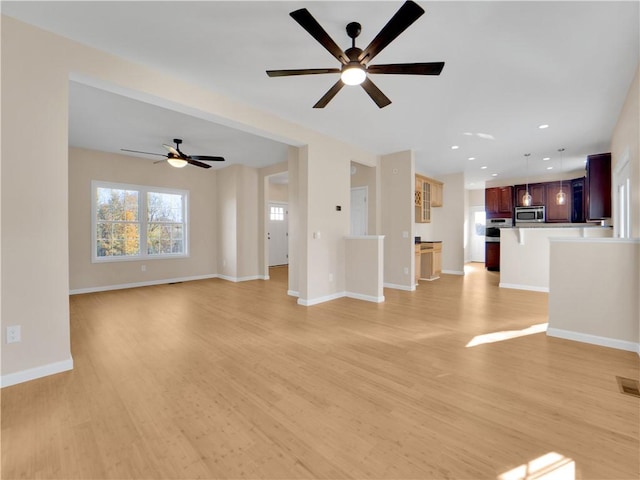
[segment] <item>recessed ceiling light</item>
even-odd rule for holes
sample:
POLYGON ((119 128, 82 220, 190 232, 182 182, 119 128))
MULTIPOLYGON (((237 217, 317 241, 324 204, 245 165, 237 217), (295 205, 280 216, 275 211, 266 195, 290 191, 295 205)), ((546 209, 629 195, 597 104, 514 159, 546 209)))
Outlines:
POLYGON ((499 175, 497 173, 493 173, 492 176, 495 177, 499 175))
POLYGON ((483 169, 487 169, 488 167, 486 166, 482 166, 479 168, 483 169))
POLYGON ((472 161, 475 160, 475 157, 468 157, 468 160, 472 161))
POLYGON ((547 166, 547 170, 549 170, 553 169, 553 166, 549 166, 548 168, 547 166))
POLYGON ((547 161, 550 160, 550 157, 545 157, 544 156, 543 161, 547 161))
POLYGON ((547 124, 542 124, 537 127, 540 129, 545 129, 549 127, 549 125, 547 124))
POLYGON ((450 147, 452 148, 450 149, 454 150, 459 149, 459 146, 455 145, 454 145, 450 147))

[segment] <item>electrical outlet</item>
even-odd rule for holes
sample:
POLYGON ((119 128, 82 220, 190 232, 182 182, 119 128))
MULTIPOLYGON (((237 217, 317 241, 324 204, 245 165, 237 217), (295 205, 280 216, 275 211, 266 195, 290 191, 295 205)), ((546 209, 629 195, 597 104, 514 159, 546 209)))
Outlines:
POLYGON ((402 231, 402 237, 405 238, 409 238, 409 232, 407 231, 402 231))
POLYGON ((21 341, 21 326, 19 325, 16 325, 12 326, 8 326, 6 329, 6 342, 7 344, 12 343, 17 343, 21 341))
POLYGON ((146 272, 146 265, 141 265, 141 270, 142 272, 146 272))
POLYGON ((333 273, 329 273, 329 282, 333 282, 334 277, 333 273))
POLYGON ((407 275, 409 274, 409 269, 408 267, 404 267, 404 274, 407 275))

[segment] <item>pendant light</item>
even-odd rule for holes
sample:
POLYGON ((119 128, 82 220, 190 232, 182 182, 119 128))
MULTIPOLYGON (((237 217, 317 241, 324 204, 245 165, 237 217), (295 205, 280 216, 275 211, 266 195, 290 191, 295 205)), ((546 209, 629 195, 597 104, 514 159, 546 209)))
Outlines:
MULTIPOLYGON (((566 195, 563 190, 562 182, 562 178, 561 176, 560 184, 560 188, 557 194, 556 195, 556 204, 559 205, 565 205, 566 201, 566 195)), ((565 149, 561 148, 557 150, 560 154, 560 164, 561 162, 560 169, 561 174, 562 176, 563 168, 563 153, 565 149)))
POLYGON ((528 175, 529 159, 530 153, 526 153, 528 154, 525 154, 526 162, 526 181, 525 192, 522 197, 521 202, 523 206, 531 206, 532 202, 532 197, 529 192, 528 187, 528 175))

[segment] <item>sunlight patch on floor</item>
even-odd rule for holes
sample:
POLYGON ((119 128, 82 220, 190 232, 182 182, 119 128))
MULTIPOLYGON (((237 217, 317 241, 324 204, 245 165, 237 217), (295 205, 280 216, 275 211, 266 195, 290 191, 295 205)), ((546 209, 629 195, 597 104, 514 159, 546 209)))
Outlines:
POLYGON ((575 480, 575 463, 572 459, 555 452, 550 452, 527 463, 519 466, 498 476, 498 480, 575 480))
POLYGON ((495 332, 476 336, 466 344, 466 347, 471 347, 484 344, 497 342, 511 339, 534 334, 544 332, 547 330, 548 323, 544 323, 540 324, 537 324, 521 330, 514 330, 495 332))

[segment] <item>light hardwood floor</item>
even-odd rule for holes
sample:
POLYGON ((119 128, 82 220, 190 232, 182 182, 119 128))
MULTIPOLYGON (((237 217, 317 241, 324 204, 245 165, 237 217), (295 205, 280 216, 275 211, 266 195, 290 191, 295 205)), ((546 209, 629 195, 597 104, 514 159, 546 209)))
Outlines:
POLYGON ((286 295, 286 268, 271 269, 272 280, 232 283, 217 279, 82 295, 70 297, 73 371, 2 389, 2 478, 151 478, 282 478, 434 479, 455 478, 492 479, 553 451, 575 472, 575 479, 639 479, 639 399, 618 392, 615 375, 638 378, 639 358, 633 353, 546 337, 544 332, 466 348, 474 336, 501 331, 517 331, 547 321, 547 294, 497 288, 498 276, 476 265, 464 277, 444 275, 436 282, 423 282, 415 293, 385 289, 386 303, 376 304, 346 298, 310 307, 296 306, 296 299, 286 295))

